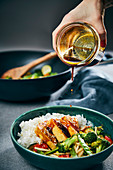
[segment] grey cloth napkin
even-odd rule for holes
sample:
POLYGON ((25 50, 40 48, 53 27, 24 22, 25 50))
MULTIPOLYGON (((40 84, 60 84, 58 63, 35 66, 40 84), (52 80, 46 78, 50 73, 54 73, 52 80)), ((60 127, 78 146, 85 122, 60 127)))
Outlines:
POLYGON ((80 106, 96 110, 101 112, 105 114, 108 114, 113 113, 113 78, 111 78, 106 75, 101 71, 99 70, 99 66, 94 66, 96 67, 87 67, 84 69, 78 72, 78 74, 74 77, 74 81, 68 81, 66 85, 61 89, 54 94, 53 95, 51 101, 48 105, 65 105, 80 106))

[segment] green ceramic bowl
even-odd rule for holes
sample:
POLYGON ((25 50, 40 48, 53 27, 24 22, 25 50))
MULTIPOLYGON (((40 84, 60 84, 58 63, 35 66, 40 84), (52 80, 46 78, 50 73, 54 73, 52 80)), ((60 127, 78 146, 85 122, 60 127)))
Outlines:
POLYGON ((66 169, 64 170, 75 169, 80 170, 90 168, 95 165, 100 163, 103 161, 112 153, 113 149, 113 145, 112 145, 103 151, 97 154, 92 155, 92 156, 77 158, 53 158, 49 156, 44 156, 33 152, 21 146, 17 141, 18 137, 17 138, 17 133, 20 132, 19 124, 24 120, 24 121, 35 118, 37 116, 45 115, 47 113, 60 113, 74 115, 78 114, 82 115, 83 114, 86 119, 87 119, 94 123, 94 125, 98 126, 103 124, 105 130, 109 135, 110 133, 112 140, 113 138, 113 132, 112 134, 113 128, 113 121, 109 118, 103 114, 99 112, 89 109, 79 107, 59 106, 51 106, 49 107, 43 107, 32 110, 25 113, 18 117, 13 123, 11 127, 11 137, 14 145, 16 149, 20 154, 20 155, 28 161, 33 165, 40 168, 47 170, 61 170, 66 169))

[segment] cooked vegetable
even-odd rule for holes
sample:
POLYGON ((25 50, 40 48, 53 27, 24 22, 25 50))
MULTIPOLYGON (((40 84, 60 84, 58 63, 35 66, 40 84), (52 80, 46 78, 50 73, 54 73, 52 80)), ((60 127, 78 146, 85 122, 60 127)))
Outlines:
POLYGON ((91 132, 87 133, 84 137, 85 142, 90 143, 91 143, 97 140, 97 137, 95 133, 94 132, 91 132))
POLYGON ((79 133, 78 135, 78 139, 81 145, 85 151, 88 155, 92 155, 92 151, 90 150, 88 146, 85 142, 81 137, 79 133))
POLYGON ((87 128, 83 131, 86 133, 91 132, 95 132, 93 127, 88 127, 90 128, 87 128))
POLYGON ((47 156, 47 154, 51 154, 57 151, 62 152, 60 153, 65 153, 70 150, 71 145, 75 142, 79 140, 78 139, 76 135, 72 136, 74 137, 67 138, 64 142, 58 143, 56 148, 52 150, 45 153, 47 156))
POLYGON ((32 74, 28 75, 26 75, 21 79, 31 79, 32 75, 32 74))
POLYGON ((113 144, 113 142, 111 138, 107 136, 105 136, 105 139, 111 144, 113 144))
POLYGON ((97 129, 97 135, 103 135, 104 137, 104 131, 102 126, 98 126, 97 129))
POLYGON ((74 157, 78 157, 76 152, 75 151, 74 146, 73 146, 70 151, 71 156, 74 157))
POLYGON ((36 149, 34 149, 34 151, 40 154, 44 155, 44 152, 40 150, 36 149))
POLYGON ((50 65, 44 65, 41 70, 42 74, 45 75, 49 75, 52 71, 52 69, 50 65))
POLYGON ((4 79, 12 79, 12 78, 8 76, 4 79))
POLYGON ((39 77, 37 73, 33 73, 31 76, 31 79, 35 79, 39 77))
POLYGON ((45 77, 50 76, 56 75, 57 73, 56 72, 54 73, 53 74, 52 69, 50 65, 45 65, 40 69, 35 70, 35 72, 34 73, 30 73, 29 71, 29 75, 27 72, 26 75, 25 75, 20 79, 33 79, 45 77))
POLYGON ((46 149, 48 149, 48 145, 44 143, 40 144, 35 144, 34 147, 46 149))
POLYGON ((98 147, 101 143, 101 138, 98 138, 96 141, 91 143, 91 147, 94 148, 98 147))
MULTIPOLYGON (((45 65, 40 69, 36 69, 34 73, 27 72, 24 76, 19 79, 35 79, 44 77, 57 75, 57 73, 56 72, 52 72, 52 69, 50 65, 45 65)), ((12 78, 7 76, 7 77, 4 78, 6 79, 12 79, 12 78)))
POLYGON ((71 156, 68 154, 64 155, 60 155, 57 157, 68 158, 71 156))
POLYGON ((58 148, 59 152, 65 152, 69 151, 70 148, 72 144, 78 141, 77 135, 72 136, 74 137, 67 138, 64 142, 60 143, 58 143, 58 147, 59 149, 58 148))
POLYGON ((65 158, 70 157, 79 157, 86 156, 101 152, 102 151, 108 147, 113 143, 112 139, 107 135, 106 136, 102 126, 98 126, 93 127, 89 126, 80 127, 76 118, 68 115, 60 118, 54 119, 52 118, 43 122, 41 122, 36 126, 35 131, 36 136, 40 138, 41 139, 43 143, 39 145, 40 144, 35 144, 34 147, 33 151, 46 155, 65 158))
POLYGON ((47 155, 55 153, 57 151, 58 151, 59 148, 57 146, 56 148, 45 153, 45 155, 47 155))
POLYGON ((35 72, 35 74, 36 72, 38 77, 44 76, 43 75, 40 69, 36 69, 35 72))
POLYGON ((109 143, 106 139, 98 138, 96 141, 91 144, 91 147, 96 150, 96 153, 98 153, 105 149, 109 146, 110 146, 110 141, 109 143))

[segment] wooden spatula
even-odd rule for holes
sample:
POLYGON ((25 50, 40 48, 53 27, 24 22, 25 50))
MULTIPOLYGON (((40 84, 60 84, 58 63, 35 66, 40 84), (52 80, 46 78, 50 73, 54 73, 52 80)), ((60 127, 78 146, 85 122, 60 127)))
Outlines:
POLYGON ((5 72, 1 77, 2 79, 3 77, 3 79, 7 77, 7 76, 12 78, 13 79, 19 79, 20 78, 27 72, 32 68, 41 63, 51 59, 57 56, 56 52, 52 52, 42 57, 37 59, 26 65, 19 67, 13 68, 5 72))

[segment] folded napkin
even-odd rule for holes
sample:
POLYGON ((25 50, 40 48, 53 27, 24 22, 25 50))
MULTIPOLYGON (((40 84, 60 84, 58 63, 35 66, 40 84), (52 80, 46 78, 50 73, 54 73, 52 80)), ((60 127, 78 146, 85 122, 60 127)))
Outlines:
POLYGON ((101 71, 100 72, 99 66, 95 66, 93 67, 87 67, 77 73, 78 74, 74 77, 74 81, 72 82, 71 80, 67 82, 65 86, 60 89, 60 90, 53 94, 48 105, 65 105, 80 106, 93 109, 101 112, 105 114, 108 114, 113 113, 113 77, 111 77, 111 78, 101 71))

